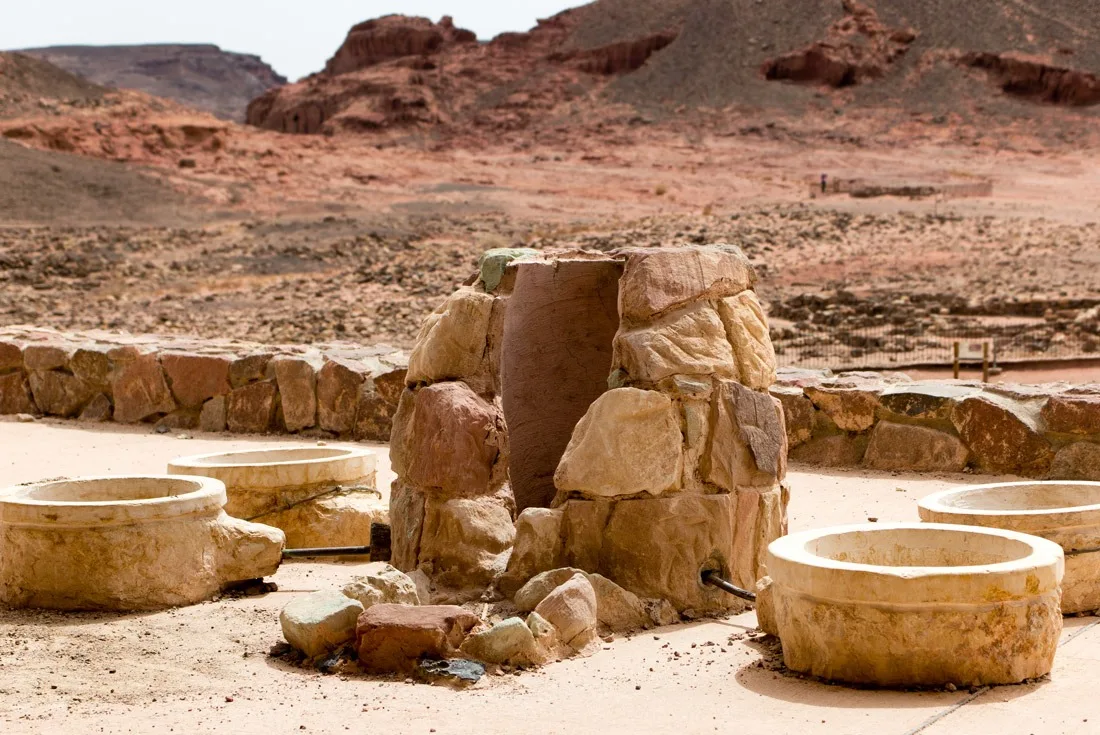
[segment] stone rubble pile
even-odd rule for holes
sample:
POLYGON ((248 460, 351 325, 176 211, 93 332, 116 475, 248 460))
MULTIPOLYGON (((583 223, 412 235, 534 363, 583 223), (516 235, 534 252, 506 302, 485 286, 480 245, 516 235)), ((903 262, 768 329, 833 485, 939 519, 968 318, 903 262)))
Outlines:
POLYGON ((925 472, 960 472, 968 469, 987 474, 1012 474, 1038 478, 1073 480, 1100 480, 1100 385, 1072 385, 1060 383, 1041 385, 985 384, 969 381, 914 381, 901 374, 859 372, 834 375, 827 371, 783 370, 770 392, 783 403, 791 459, 813 465, 925 472))
POLYGON ((28 414, 124 423, 153 422, 171 429, 196 429, 242 433, 290 432, 329 438, 387 441, 391 420, 405 382, 406 354, 384 345, 366 347, 344 343, 314 346, 268 346, 236 340, 210 340, 91 331, 77 333, 27 327, 0 327, 0 414, 28 414))

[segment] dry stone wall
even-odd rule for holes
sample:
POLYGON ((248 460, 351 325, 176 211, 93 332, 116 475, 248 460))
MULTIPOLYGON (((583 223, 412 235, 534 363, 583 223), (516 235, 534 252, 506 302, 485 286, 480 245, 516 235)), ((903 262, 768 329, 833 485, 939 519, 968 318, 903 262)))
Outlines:
POLYGON ((1074 480, 1100 480, 1100 385, 1073 385, 1062 383, 1039 385, 985 384, 969 381, 914 381, 901 374, 860 372, 834 375, 827 371, 783 370, 770 392, 784 404, 791 459, 813 465, 927 472, 957 472, 968 470, 991 474, 1012 474, 1038 478, 1074 480))
POLYGON ((0 328, 0 414, 28 414, 125 423, 154 422, 172 429, 197 429, 240 433, 301 432, 311 436, 383 441, 389 438, 392 417, 405 382, 407 358, 402 352, 383 345, 366 347, 344 343, 314 346, 269 346, 233 340, 203 340, 94 331, 75 333, 28 327, 0 328))

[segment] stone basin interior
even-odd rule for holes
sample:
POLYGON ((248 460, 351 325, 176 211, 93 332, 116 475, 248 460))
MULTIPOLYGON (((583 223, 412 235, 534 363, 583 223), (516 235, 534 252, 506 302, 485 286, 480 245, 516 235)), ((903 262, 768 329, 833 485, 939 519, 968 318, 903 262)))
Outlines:
POLYGON ((174 478, 142 477, 61 481, 29 486, 17 495, 20 500, 36 501, 54 504, 73 503, 112 503, 148 500, 181 496, 203 489, 200 483, 190 480, 174 478))
POLYGON ((1071 483, 1041 482, 976 488, 943 495, 937 501, 938 506, 963 510, 996 511, 1015 511, 1019 512, 1064 510, 1092 506, 1100 506, 1100 483, 1071 483))
POLYGON ((807 543, 805 550, 810 554, 835 561, 866 565, 893 567, 963 567, 1004 563, 1025 559, 1033 553, 1033 548, 1025 542, 996 535, 970 533, 962 530, 924 529, 881 529, 844 532, 817 538, 807 543))
POLYGON ((530 507, 549 507, 555 495, 554 474, 576 426, 591 404, 606 390, 613 357, 613 341, 619 326, 618 305, 619 280, 623 272, 623 262, 607 259, 519 262, 515 284, 505 316, 501 361, 502 402, 510 444, 509 475, 518 510, 530 507))
POLYGON ((228 466, 287 463, 333 459, 347 456, 351 454, 351 450, 339 448, 309 447, 301 448, 279 449, 225 453, 189 459, 189 463, 197 465, 216 466, 228 466))

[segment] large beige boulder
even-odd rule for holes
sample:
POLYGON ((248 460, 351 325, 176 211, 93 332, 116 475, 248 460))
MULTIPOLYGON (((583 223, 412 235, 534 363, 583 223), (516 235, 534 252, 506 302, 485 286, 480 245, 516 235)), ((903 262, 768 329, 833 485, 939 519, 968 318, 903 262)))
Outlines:
POLYGON ((583 650, 596 638, 598 622, 596 594, 591 584, 583 574, 578 573, 554 590, 541 601, 534 612, 556 628, 562 642, 574 650, 583 650))
POLYGON ((432 385, 403 396, 395 424, 394 443, 398 445, 394 468, 408 482, 424 488, 436 488, 448 495, 479 495, 490 491, 496 465, 506 444, 504 420, 499 408, 483 399, 463 382, 447 382, 432 385))
POLYGON ((1047 473, 1054 458, 1054 450, 1039 431, 1037 410, 1034 406, 995 396, 986 395, 968 398, 957 404, 952 410, 951 419, 961 438, 969 448, 980 469, 988 473, 1014 473, 1029 476, 1041 476, 1047 473))
POLYGON ((497 497, 489 496, 477 498, 460 498, 443 501, 428 501, 420 544, 420 562, 433 564, 433 578, 439 583, 450 588, 461 589, 488 585, 494 577, 503 572, 507 561, 506 553, 512 548, 515 538, 515 529, 511 512, 497 497))
POLYGON ((577 492, 594 497, 617 497, 646 492, 654 496, 680 488, 683 460, 683 443, 679 418, 671 400, 661 393, 630 388, 621 388, 606 392, 594 402, 577 426, 555 474, 555 484, 560 492, 577 492))
POLYGON ((497 623, 487 630, 471 634, 466 638, 461 648, 462 653, 476 660, 492 664, 506 664, 523 665, 535 663, 539 657, 535 637, 530 627, 520 617, 512 617, 497 623))
POLYGON ((342 593, 346 596, 358 601, 366 609, 376 604, 394 604, 417 605, 421 603, 416 584, 411 578, 387 563, 377 562, 369 565, 342 588, 342 593))
POLYGON ((785 477, 788 446, 781 402, 768 393, 751 390, 738 383, 722 380, 714 394, 714 425, 710 444, 703 466, 708 481, 727 490, 743 487, 773 486, 785 477))
POLYGON ((768 325, 762 306, 753 291, 747 290, 737 295, 718 301, 718 310, 725 328, 728 340, 732 346, 740 382, 755 390, 767 390, 775 381, 777 363, 768 325))
POLYGON ((652 325, 620 332, 615 339, 615 365, 625 371, 633 381, 655 383, 674 375, 719 375, 725 377, 737 377, 737 372, 733 352, 727 339, 725 329, 717 311, 708 304, 702 302, 672 313, 652 325))
POLYGON ((561 509, 529 508, 520 514, 516 522, 515 542, 504 577, 500 581, 499 587, 504 594, 510 596, 535 575, 561 566, 564 551, 562 535, 564 513, 561 509))
POLYGON ((614 632, 623 632, 639 630, 648 627, 652 622, 645 605, 640 598, 599 574, 592 573, 585 575, 596 594, 598 623, 614 632))
POLYGON ((833 421, 840 430, 852 432, 861 432, 871 428, 875 422, 877 411, 879 407, 878 392, 875 388, 834 386, 810 386, 805 388, 805 394, 815 406, 833 421))
POLYGON ((581 570, 569 567, 564 567, 539 573, 529 580, 514 596, 515 608, 521 612, 533 611, 549 593, 579 573, 584 574, 581 570))
POLYGON ((753 268, 740 249, 730 246, 703 247, 662 248, 632 251, 628 254, 624 274, 620 282, 620 314, 626 321, 642 323, 658 315, 693 302, 732 296, 752 287, 756 278, 753 268))
POLYGON ((864 458, 864 466, 879 470, 904 470, 922 472, 961 472, 967 465, 969 450, 957 437, 942 431, 922 426, 881 421, 874 427, 864 458))
POLYGON ((284 607, 280 614, 280 623, 284 637, 289 644, 311 658, 325 654, 354 639, 357 621, 364 608, 359 602, 335 591, 319 591, 294 599, 284 607))
POLYGON ((455 292, 434 312, 425 320, 419 332, 415 346, 410 356, 407 378, 409 383, 432 382, 447 379, 460 379, 472 376, 480 369, 486 350, 486 338, 495 297, 464 287, 455 292))

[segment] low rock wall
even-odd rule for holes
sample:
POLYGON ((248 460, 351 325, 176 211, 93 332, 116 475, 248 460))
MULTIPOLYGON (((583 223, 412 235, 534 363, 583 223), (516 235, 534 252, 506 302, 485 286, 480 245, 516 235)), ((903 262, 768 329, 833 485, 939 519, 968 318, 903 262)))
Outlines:
POLYGON ((0 415, 23 414, 126 423, 148 422, 172 428, 243 433, 287 432, 329 438, 388 441, 393 416, 405 382, 408 355, 387 345, 363 346, 346 343, 311 346, 269 346, 234 340, 203 340, 94 331, 74 333, 32 327, 0 327, 0 415))
POLYGON ((1100 480, 1100 384, 1080 385, 1057 383, 1038 385, 990 384, 968 381, 914 381, 901 374, 859 372, 834 375, 829 372, 782 369, 771 392, 784 404, 791 459, 812 465, 926 472, 955 472, 971 470, 989 474, 1012 474, 1038 478, 1074 480, 1100 480))

